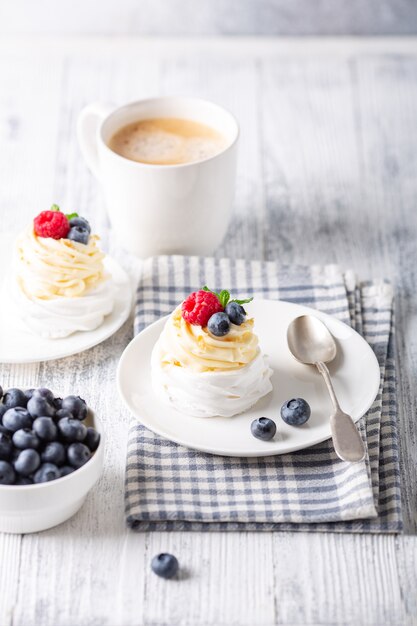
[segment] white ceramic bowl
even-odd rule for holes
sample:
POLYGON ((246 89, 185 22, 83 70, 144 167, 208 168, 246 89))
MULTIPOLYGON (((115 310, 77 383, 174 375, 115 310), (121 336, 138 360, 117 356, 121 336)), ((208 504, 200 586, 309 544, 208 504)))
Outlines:
POLYGON ((100 477, 103 465, 104 453, 104 443, 103 432, 100 421, 90 412, 84 423, 88 426, 94 426, 100 434, 100 442, 98 448, 87 463, 67 476, 45 483, 29 485, 0 485, 0 532, 14 533, 16 534, 38 532, 55 526, 67 520, 77 512, 85 501, 87 494, 100 477))

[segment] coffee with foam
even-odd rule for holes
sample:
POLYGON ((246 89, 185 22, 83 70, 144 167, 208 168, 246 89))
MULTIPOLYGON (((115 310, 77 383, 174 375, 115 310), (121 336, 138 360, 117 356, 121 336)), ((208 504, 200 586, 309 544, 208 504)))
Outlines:
POLYGON ((216 130, 207 125, 192 120, 179 118, 150 118, 136 121, 122 127, 113 135, 108 143, 109 148, 124 158, 141 163, 159 165, 175 165, 196 162, 212 157, 224 150, 227 144, 226 139, 216 130))

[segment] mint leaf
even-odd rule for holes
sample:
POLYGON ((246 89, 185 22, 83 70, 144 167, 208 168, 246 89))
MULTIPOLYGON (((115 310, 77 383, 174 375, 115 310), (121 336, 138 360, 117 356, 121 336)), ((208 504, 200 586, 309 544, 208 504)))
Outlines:
POLYGON ((67 219, 70 220, 76 217, 79 217, 79 214, 75 212, 68 214, 66 214, 67 219))
POLYGON ((236 299, 230 300, 237 303, 240 305, 246 304, 247 303, 251 303, 249 302, 253 301, 253 297, 246 299, 236 299))
POLYGON ((219 299, 222 306, 225 308, 230 299, 230 293, 226 290, 222 290, 219 295, 219 299))
POLYGON ((52 211, 58 211, 59 213, 60 209, 59 206, 56 204, 52 204, 51 208, 49 209, 52 211))
POLYGON ((201 290, 212 293, 218 297, 220 300, 220 294, 208 288, 207 285, 204 285, 201 289, 201 290))

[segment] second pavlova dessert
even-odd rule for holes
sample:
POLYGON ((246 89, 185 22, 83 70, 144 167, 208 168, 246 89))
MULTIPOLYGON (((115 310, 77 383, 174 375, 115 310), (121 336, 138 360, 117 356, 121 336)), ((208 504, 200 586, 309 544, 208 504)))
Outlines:
POLYGON ((176 308, 167 321, 152 353, 151 365, 153 390, 179 411, 189 415, 201 417, 222 416, 229 417, 247 410, 272 389, 270 378, 272 373, 265 356, 261 352, 254 329, 254 319, 248 318, 242 305, 253 299, 232 300, 226 289, 217 294, 204 286, 202 290, 192 293, 176 308))
POLYGON ((15 248, 14 271, 11 287, 12 298, 16 314, 29 329, 43 337, 50 339, 62 338, 78 331, 90 331, 100 326, 104 319, 113 309, 115 297, 115 287, 111 278, 106 272, 103 263, 105 255, 98 246, 99 237, 91 232, 90 226, 87 220, 75 213, 67 215, 61 212, 56 204, 50 210, 41 212, 17 239, 15 248))

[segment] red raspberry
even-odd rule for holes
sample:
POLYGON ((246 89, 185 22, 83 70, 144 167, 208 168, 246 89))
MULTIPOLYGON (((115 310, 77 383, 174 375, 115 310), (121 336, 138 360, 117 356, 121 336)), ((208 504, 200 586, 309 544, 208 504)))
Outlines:
POLYGON ((40 213, 34 220, 34 231, 37 236, 41 237, 57 239, 66 238, 70 228, 68 219, 63 212, 47 210, 40 213))
POLYGON ((211 316, 215 313, 223 311, 223 307, 220 302, 219 298, 213 293, 202 290, 190 294, 182 304, 182 316, 184 320, 191 324, 196 325, 206 326, 211 316))

